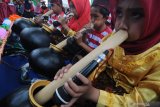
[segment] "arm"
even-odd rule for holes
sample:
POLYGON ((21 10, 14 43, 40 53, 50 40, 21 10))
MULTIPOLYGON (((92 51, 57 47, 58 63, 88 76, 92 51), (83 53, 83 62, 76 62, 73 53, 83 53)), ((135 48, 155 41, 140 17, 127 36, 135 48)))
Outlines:
MULTIPOLYGON (((60 22, 62 26, 62 31, 65 35, 69 36, 73 34, 71 33, 74 32, 74 31, 68 27, 67 23, 64 17, 60 16, 58 20, 59 24, 60 22)), ((75 34, 76 33, 74 33, 74 34, 75 34)))
POLYGON ((97 106, 100 107, 104 106, 113 107, 129 107, 146 106, 153 105, 155 104, 150 102, 156 101, 158 100, 160 91, 159 89, 160 85, 160 77, 159 79, 160 69, 160 61, 159 64, 154 66, 155 68, 153 69, 152 67, 152 71, 148 72, 147 75, 142 78, 139 82, 128 94, 120 95, 119 95, 101 90, 99 90, 91 86, 91 84, 88 79, 83 76, 79 74, 76 76, 85 84, 81 86, 78 86, 75 84, 70 79, 65 85, 65 87, 69 93, 71 95, 75 98, 79 98, 81 96, 92 101, 97 102, 97 106))
POLYGON ((88 53, 92 51, 94 49, 92 49, 87 45, 83 42, 82 42, 78 45, 80 46, 88 52, 88 53))
POLYGON ((85 38, 85 33, 79 33, 79 31, 76 35, 76 38, 75 36, 77 44, 87 51, 88 53, 92 51, 93 49, 88 46, 85 42, 86 36, 85 38))

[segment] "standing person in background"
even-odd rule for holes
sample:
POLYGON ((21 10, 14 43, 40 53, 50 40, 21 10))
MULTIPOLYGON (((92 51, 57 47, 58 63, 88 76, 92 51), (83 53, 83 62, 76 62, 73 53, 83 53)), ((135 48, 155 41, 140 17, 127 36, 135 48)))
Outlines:
POLYGON ((112 31, 110 27, 106 25, 106 22, 109 16, 109 12, 108 9, 107 9, 105 4, 108 4, 108 1, 106 0, 94 0, 94 1, 91 8, 91 23, 93 24, 93 28, 95 28, 90 32, 88 33, 83 35, 82 33, 83 36, 79 35, 81 36, 75 36, 77 37, 77 41, 78 45, 85 49, 88 52, 90 52, 98 46, 99 46, 102 41, 102 39, 108 37, 109 35, 112 31), (81 39, 83 38, 84 40, 81 39))
POLYGON ((24 12, 23 17, 29 18, 33 18, 34 14, 34 9, 32 3, 32 1, 30 0, 25 0, 24 5, 24 12))
MULTIPOLYGON (((60 0, 54 0, 51 4, 51 8, 53 11, 53 12, 49 17, 48 15, 49 18, 47 22, 46 21, 46 24, 51 25, 53 24, 53 22, 58 20, 60 16, 63 17, 65 16, 65 14, 63 10, 62 3, 62 1, 60 0)), ((45 23, 43 20, 44 19, 40 16, 36 18, 35 21, 38 25, 39 24, 45 23)), ((60 30, 61 30, 61 28, 57 28, 60 30)))
POLYGON ((41 4, 40 12, 41 14, 45 14, 48 10, 48 8, 45 3, 45 1, 42 1, 41 4))
MULTIPOLYGON (((62 5, 62 0, 54 0, 51 5, 52 7, 51 8, 53 11, 53 13, 50 17, 48 23, 50 26, 54 21, 58 21, 59 17, 65 17, 65 14, 64 9, 62 5)), ((57 29, 61 30, 61 26, 60 28, 57 29)))
POLYGON ((64 18, 60 18, 59 21, 61 23, 64 33, 64 34, 68 35, 72 34, 71 35, 75 33, 73 32, 78 32, 80 30, 87 24, 90 22, 90 5, 89 0, 70 0, 69 5, 70 3, 70 8, 71 12, 75 15, 69 20, 68 24, 64 18))
MULTIPOLYGON (((160 21, 159 19, 160 15, 160 11, 154 12, 159 9, 160 1, 158 0, 111 0, 112 5, 114 10, 115 22, 115 31, 123 30, 128 32, 128 37, 126 41, 119 46, 114 49, 114 52, 110 59, 106 61, 107 65, 106 69, 102 72, 94 79, 92 83, 85 77, 78 72, 76 76, 85 84, 79 86, 70 79, 66 82, 64 86, 67 91, 73 98, 69 104, 62 107, 67 107, 72 106, 73 103, 79 98, 87 99, 96 103, 98 107, 102 107, 106 106, 111 107, 139 107, 150 106, 152 107, 159 106, 160 90, 160 42, 160 21)), ((60 70, 55 77, 55 79, 62 78, 64 72, 65 74, 71 66, 67 66, 60 70)))
POLYGON ((24 12, 24 1, 22 0, 16 0, 16 11, 18 15, 22 16, 24 12))

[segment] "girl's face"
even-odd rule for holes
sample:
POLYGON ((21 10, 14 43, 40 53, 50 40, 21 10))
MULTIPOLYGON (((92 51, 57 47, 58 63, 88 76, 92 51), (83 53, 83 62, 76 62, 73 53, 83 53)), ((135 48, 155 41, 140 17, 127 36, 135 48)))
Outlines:
POLYGON ((91 22, 93 23, 94 27, 94 29, 99 30, 97 29, 101 29, 101 27, 105 25, 106 18, 104 17, 103 16, 99 11, 100 10, 94 7, 92 7, 91 10, 91 22))
POLYGON ((138 40, 143 33, 144 27, 144 18, 145 16, 143 8, 140 3, 139 0, 119 0, 118 3, 116 11, 116 17, 115 30, 117 31, 121 29, 126 30, 128 33, 128 37, 127 41, 133 41, 138 40))
POLYGON ((53 10, 55 14, 59 14, 61 11, 61 7, 59 5, 55 4, 53 4, 52 9, 53 10))
POLYGON ((70 11, 73 13, 75 18, 78 18, 78 14, 74 5, 71 1, 70 4, 69 8, 70 6, 70 11))

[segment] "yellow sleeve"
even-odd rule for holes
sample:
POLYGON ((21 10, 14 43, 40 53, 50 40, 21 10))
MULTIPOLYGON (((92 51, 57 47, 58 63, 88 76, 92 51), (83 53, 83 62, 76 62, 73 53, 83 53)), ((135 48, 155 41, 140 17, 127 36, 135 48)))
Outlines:
POLYGON ((72 36, 76 35, 76 32, 70 29, 67 34, 67 36, 73 37, 72 36))
POLYGON ((160 64, 157 65, 157 67, 156 67, 150 72, 140 81, 139 82, 137 86, 133 88, 133 90, 127 94, 124 94, 123 96, 112 93, 107 92, 102 90, 100 90, 100 95, 98 100, 97 107, 106 107, 104 106, 111 107, 137 107, 142 106, 140 107, 147 106, 152 106, 150 105, 155 103, 151 103, 149 102, 157 101, 159 96, 160 96, 160 64))
POLYGON ((105 61, 102 61, 99 65, 91 74, 88 78, 91 82, 92 81, 97 78, 99 74, 105 70, 107 66, 107 62, 106 64, 105 61))

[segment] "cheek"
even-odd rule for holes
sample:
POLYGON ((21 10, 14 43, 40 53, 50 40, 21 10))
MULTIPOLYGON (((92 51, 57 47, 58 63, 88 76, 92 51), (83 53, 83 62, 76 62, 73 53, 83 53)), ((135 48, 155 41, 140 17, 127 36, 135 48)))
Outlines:
POLYGON ((140 38, 143 34, 144 28, 143 30, 144 26, 144 23, 134 23, 136 24, 132 24, 129 28, 128 32, 129 36, 127 40, 128 41, 134 41, 140 39, 140 38))
POLYGON ((118 31, 120 22, 117 18, 116 20, 115 25, 115 31, 118 31))
POLYGON ((78 14, 75 9, 73 12, 75 18, 78 18, 78 14))
POLYGON ((54 7, 52 7, 52 10, 55 11, 57 9, 54 7))
POLYGON ((104 22, 100 20, 95 20, 94 23, 95 26, 100 27, 104 22))

